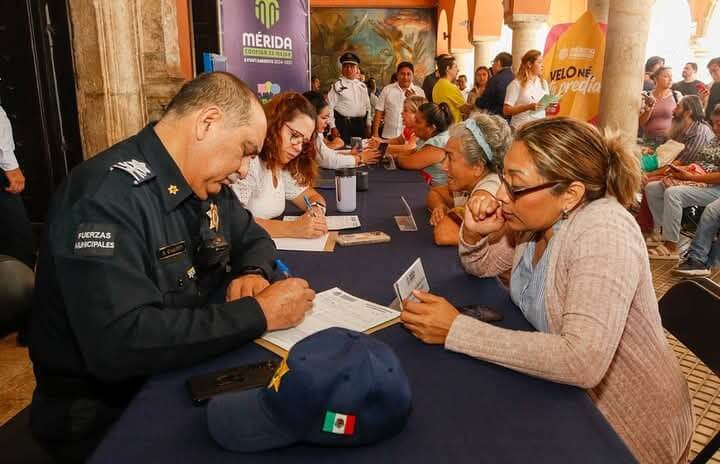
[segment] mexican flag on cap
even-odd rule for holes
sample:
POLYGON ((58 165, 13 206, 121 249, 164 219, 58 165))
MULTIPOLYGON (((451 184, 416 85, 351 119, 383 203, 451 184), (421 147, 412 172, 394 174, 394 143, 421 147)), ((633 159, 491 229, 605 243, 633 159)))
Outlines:
POLYGON ((351 435, 354 433, 356 416, 343 414, 331 411, 326 411, 323 427, 323 431, 343 435, 351 435))

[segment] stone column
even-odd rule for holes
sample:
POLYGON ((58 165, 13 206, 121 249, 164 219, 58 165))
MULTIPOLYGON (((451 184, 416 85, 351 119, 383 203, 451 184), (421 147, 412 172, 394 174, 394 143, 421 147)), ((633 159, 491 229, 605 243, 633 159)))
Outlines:
POLYGON ((78 112, 84 157, 88 158, 140 130, 150 120, 159 119, 164 108, 186 78, 182 73, 180 63, 176 0, 69 0, 70 19, 72 26, 72 46, 75 66, 78 112))
POLYGON ((619 129, 634 140, 637 134, 645 56, 650 20, 648 13, 651 9, 654 0, 638 0, 631 2, 623 0, 611 0, 608 17, 608 26, 599 114, 599 127, 604 128, 619 129))
POLYGON ((484 37, 482 38, 475 38, 472 42, 474 49, 474 68, 472 72, 480 66, 485 66, 490 67, 491 61, 494 57, 492 53, 493 46, 498 38, 496 37, 484 37))
POLYGON ((458 76, 463 74, 467 76, 468 80, 468 86, 472 85, 473 77, 474 73, 473 64, 473 49, 455 49, 451 52, 455 58, 458 65, 459 71, 458 76))
POLYGON ((607 23, 608 19, 608 16, 610 0, 588 0, 588 10, 592 12, 597 22, 603 23, 607 23))
POLYGON ((142 71, 141 58, 138 52, 140 45, 139 14, 137 0, 119 1, 70 0, 69 4, 76 82, 78 113, 84 156, 88 158, 141 129, 145 123, 146 116, 145 101, 142 84, 142 71))
POLYGON ((542 50, 542 44, 539 43, 538 32, 541 25, 547 21, 548 16, 544 15, 516 14, 512 16, 512 21, 507 24, 513 30, 512 43, 513 71, 517 71, 521 62, 522 56, 529 50, 534 49, 538 49, 542 50))

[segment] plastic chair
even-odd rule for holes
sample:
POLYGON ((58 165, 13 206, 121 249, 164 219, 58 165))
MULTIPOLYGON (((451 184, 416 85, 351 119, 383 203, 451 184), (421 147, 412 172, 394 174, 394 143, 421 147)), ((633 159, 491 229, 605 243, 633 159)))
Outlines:
MULTIPOLYGON (((717 331, 720 326, 720 286, 706 277, 681 281, 672 287, 659 301, 659 307, 663 326, 688 348, 716 374, 720 377, 720 339, 717 335, 717 331)), ((697 456, 693 459, 692 464, 707 463, 720 448, 720 432, 716 434, 697 456)))

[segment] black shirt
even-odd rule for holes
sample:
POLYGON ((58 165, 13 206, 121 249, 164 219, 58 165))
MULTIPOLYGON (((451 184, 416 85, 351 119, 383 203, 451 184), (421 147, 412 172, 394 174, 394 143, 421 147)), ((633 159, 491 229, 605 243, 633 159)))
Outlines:
POLYGON ((76 167, 57 191, 48 216, 45 243, 39 259, 30 348, 39 390, 52 397, 80 397, 126 401, 133 395, 146 375, 192 364, 245 344, 265 332, 266 321, 257 300, 248 297, 230 302, 224 300, 227 282, 250 268, 260 268, 269 275, 277 252, 268 234, 256 224, 227 187, 204 202, 196 198, 151 126, 76 167), (208 211, 210 204, 216 204, 220 223, 217 231, 230 244, 229 263, 201 274, 195 247, 210 230, 208 211))
POLYGON ((720 80, 711 86, 707 104, 706 109, 706 120, 711 123, 711 116, 714 109, 716 105, 720 103, 720 80))
POLYGON ((475 107, 486 110, 491 113, 497 114, 503 116, 503 108, 507 86, 514 80, 515 76, 510 67, 504 68, 490 79, 482 96, 475 100, 475 107))
POLYGON ((699 95, 699 91, 696 85, 702 84, 702 82, 698 80, 696 80, 689 82, 681 81, 676 83, 672 86, 672 90, 678 90, 681 94, 686 95, 699 95))

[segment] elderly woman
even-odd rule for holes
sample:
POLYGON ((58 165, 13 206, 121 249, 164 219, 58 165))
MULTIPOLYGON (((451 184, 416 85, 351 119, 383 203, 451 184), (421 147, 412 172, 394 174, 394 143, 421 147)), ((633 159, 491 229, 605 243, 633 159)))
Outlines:
POLYGON ((415 133, 418 139, 415 152, 391 153, 400 168, 411 170, 421 170, 425 179, 431 186, 444 185, 447 181, 447 176, 441 167, 445 156, 444 149, 449 137, 448 130, 453 121, 449 107, 444 103, 437 104, 433 103, 426 103, 420 106, 415 116, 415 133))
POLYGON ((431 213, 430 222, 434 227, 434 240, 437 245, 457 245, 467 195, 482 191, 493 194, 498 190, 500 183, 497 173, 503 157, 511 142, 511 132, 507 123, 501 116, 475 112, 465 122, 453 125, 449 131, 450 138, 445 148, 445 158, 442 169, 447 173, 447 185, 432 188, 427 197, 427 206, 431 213))
POLYGON ((415 116, 420 106, 427 102, 426 98, 418 95, 414 95, 405 98, 401 115, 403 126, 401 134, 397 137, 389 139, 384 139, 375 137, 369 141, 368 148, 373 149, 379 148, 380 143, 387 143, 386 155, 395 157, 403 153, 411 153, 415 152, 417 141, 417 136, 415 132, 416 117, 415 116))
POLYGON ((315 145, 312 143, 316 125, 316 112, 311 103, 298 92, 284 92, 274 97, 264 108, 268 123, 267 133, 262 151, 251 162, 247 176, 243 179, 234 182, 231 187, 242 204, 253 213, 256 222, 273 237, 289 237, 310 238, 319 236, 327 232, 325 216, 325 199, 311 186, 317 170, 315 145), (305 212, 297 221, 285 221, 273 219, 284 214, 286 199, 305 212))
POLYGON ((537 332, 503 329, 461 314, 443 298, 419 291, 414 294, 421 302, 405 302, 401 320, 414 335, 428 343, 443 343, 446 349, 462 353, 536 377, 585 388, 593 402, 641 463, 681 463, 687 456, 693 429, 693 415, 687 386, 662 329, 647 253, 640 231, 625 207, 632 202, 641 182, 637 158, 617 139, 606 139, 593 126, 567 117, 530 122, 519 129, 505 158, 500 188, 495 196, 481 190, 469 199, 461 232, 460 256, 466 271, 481 277, 493 277, 511 269, 510 296, 537 332))

